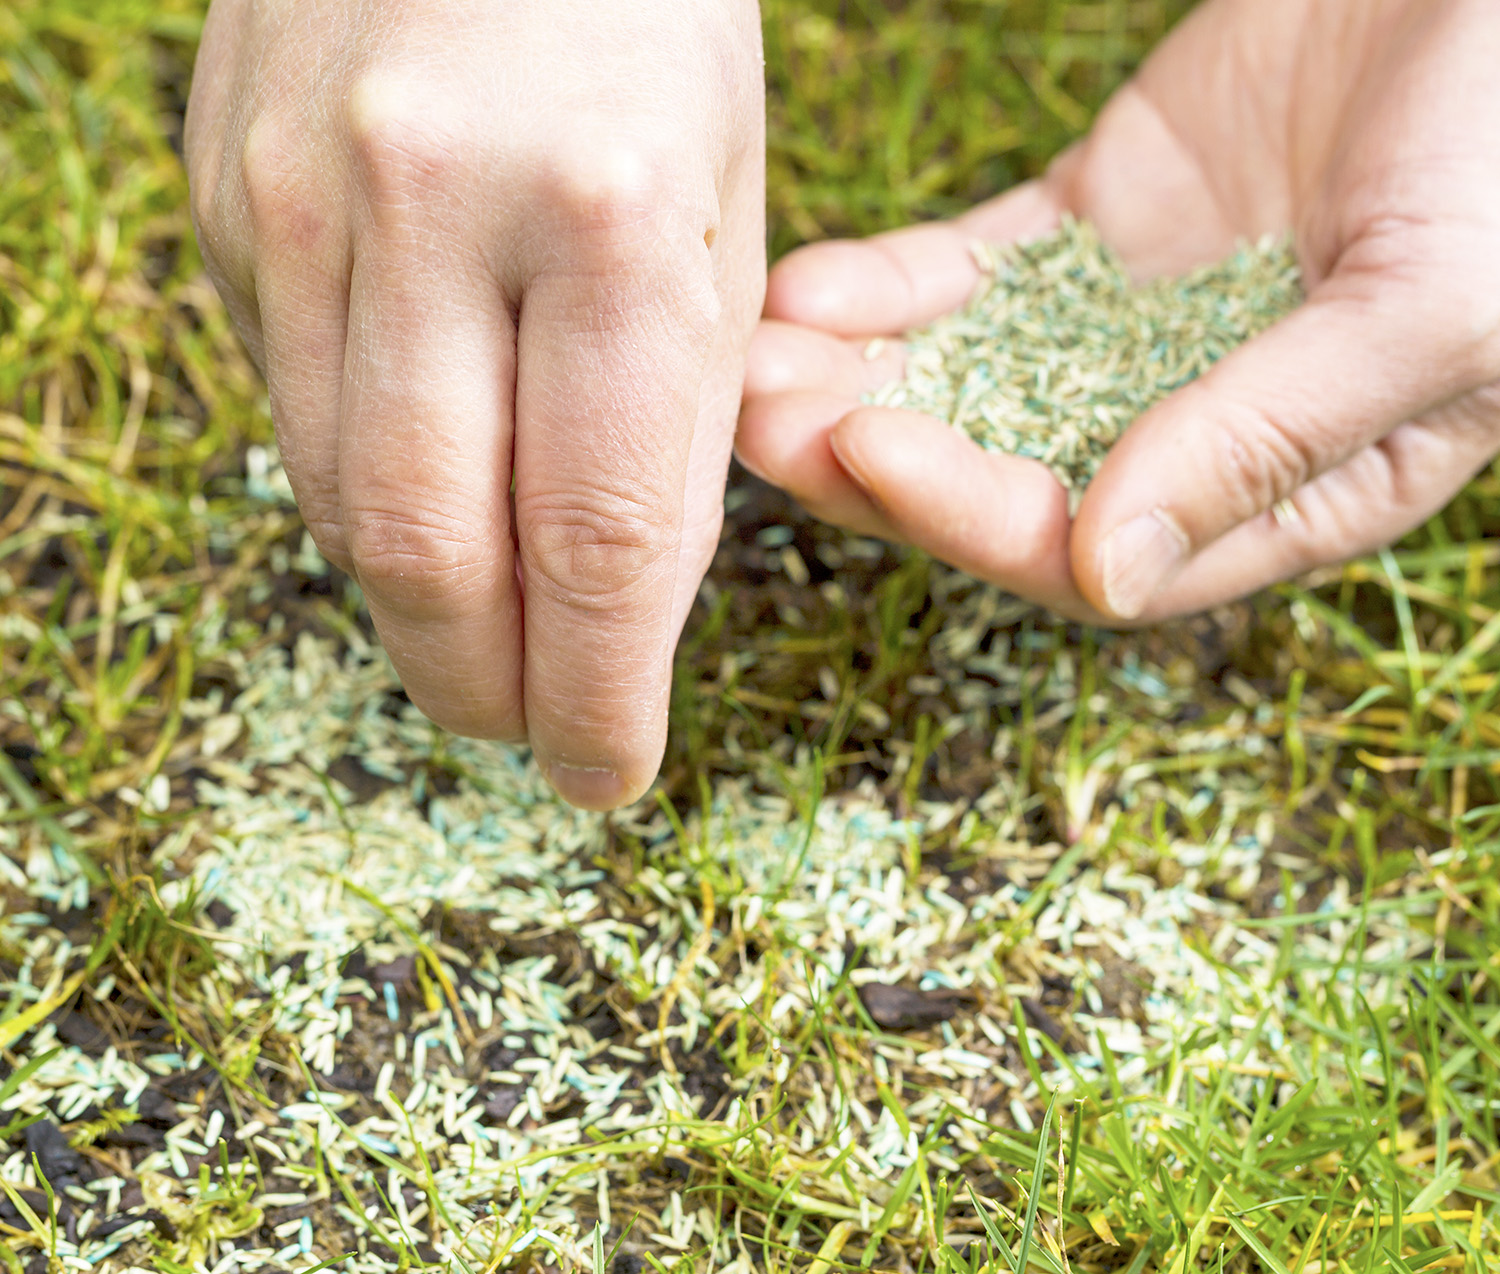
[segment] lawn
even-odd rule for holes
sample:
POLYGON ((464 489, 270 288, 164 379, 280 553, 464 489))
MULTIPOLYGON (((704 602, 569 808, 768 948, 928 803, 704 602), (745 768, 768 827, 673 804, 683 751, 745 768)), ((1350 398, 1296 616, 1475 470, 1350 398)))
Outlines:
MULTIPOLYGON (((0 1271, 552 1270, 939 1274, 1248 1271, 1294 1274, 1493 1268, 1500 1187, 1500 878, 1500 482, 1491 472, 1395 549, 1183 623, 1125 636, 1079 628, 913 554, 809 523, 783 496, 735 472, 722 548, 678 658, 670 749, 658 792, 623 815, 580 815, 554 800, 523 752, 442 735, 405 702, 350 583, 322 564, 305 535, 277 461, 264 391, 200 270, 177 149, 202 0, 13 0, 0 11, 0 1271)), ((1147 0, 767 0, 772 249, 949 214, 1041 169, 1186 6, 1147 0)))

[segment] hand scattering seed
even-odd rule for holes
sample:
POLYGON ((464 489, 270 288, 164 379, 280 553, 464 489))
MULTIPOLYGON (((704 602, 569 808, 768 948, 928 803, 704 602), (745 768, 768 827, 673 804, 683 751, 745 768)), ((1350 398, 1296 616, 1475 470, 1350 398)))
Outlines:
POLYGON ((1293 310, 1303 299, 1299 267, 1288 237, 1242 244, 1229 258, 1182 276, 1133 285, 1120 259, 1088 223, 1067 218, 1056 233, 1022 245, 975 244, 974 253, 987 281, 965 309, 906 335, 906 377, 867 396, 867 403, 924 412, 954 424, 985 448, 1043 461, 1077 499, 1127 425, 1158 401, 1207 371, 1216 361, 1293 310))

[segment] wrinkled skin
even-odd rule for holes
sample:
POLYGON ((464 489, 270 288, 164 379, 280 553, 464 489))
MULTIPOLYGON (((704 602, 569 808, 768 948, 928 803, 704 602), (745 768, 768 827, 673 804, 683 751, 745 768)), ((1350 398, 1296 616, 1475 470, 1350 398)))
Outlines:
POLYGON ((1491 0, 1208 0, 1173 33, 1111 101, 1088 137, 1060 157, 1045 176, 951 222, 801 249, 772 271, 766 315, 751 354, 738 448, 743 461, 828 521, 919 546, 960 567, 1075 618, 1107 623, 1144 622, 1198 610, 1307 569, 1383 546, 1440 509, 1500 448, 1500 8, 1491 0), (871 361, 862 356, 870 336, 897 334, 961 306, 980 281, 967 244, 1037 236, 1067 212, 1092 219, 1138 277, 1179 272, 1226 255, 1238 239, 1291 229, 1311 293, 1306 306, 1142 417, 1116 446, 1070 522, 1065 492, 1040 464, 990 454, 929 416, 857 406, 859 394, 901 373, 899 342, 871 361))
POLYGON ((758 15, 753 0, 506 0, 215 0, 206 25, 189 109, 187 145, 195 222, 211 274, 268 382, 278 439, 292 487, 319 550, 360 582, 379 633, 413 701, 442 726, 473 736, 528 738, 559 791, 576 803, 604 809, 636 798, 652 781, 664 748, 672 650, 716 543, 745 356, 764 293, 764 115, 758 15))

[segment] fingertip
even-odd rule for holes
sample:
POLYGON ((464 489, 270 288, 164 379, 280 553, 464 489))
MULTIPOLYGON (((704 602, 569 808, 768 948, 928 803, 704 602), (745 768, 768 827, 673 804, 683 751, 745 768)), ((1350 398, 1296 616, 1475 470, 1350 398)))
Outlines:
POLYGON ((859 486, 852 480, 831 449, 830 436, 837 422, 857 404, 847 395, 797 391, 754 398, 744 405, 735 451, 746 468, 764 480, 784 489, 818 518, 865 535, 895 539, 892 527, 859 486))
POLYGON ((605 768, 580 767, 546 762, 538 755, 538 764, 555 791, 569 804, 581 809, 597 812, 608 812, 633 803, 649 789, 650 780, 644 784, 632 783, 616 771, 605 768))
POLYGON ((1156 507, 1112 529, 1092 557, 1094 570, 1080 572, 1080 588, 1092 603, 1107 614, 1125 623, 1139 619, 1158 595, 1180 574, 1190 558, 1191 544, 1179 521, 1167 509, 1156 507))
POLYGON ((747 396, 766 395, 818 384, 820 358, 806 350, 806 329, 793 324, 767 319, 761 323, 753 334, 747 356, 744 390, 747 396))
POLYGON ((909 540, 950 562, 972 570, 967 545, 983 537, 994 510, 967 493, 988 457, 966 436, 933 416, 897 408, 863 407, 844 416, 830 433, 829 448, 852 484, 909 540))
POLYGON ((834 430, 830 446, 852 480, 908 540, 954 566, 1069 614, 1080 615, 1085 607, 1071 579, 1067 548, 1069 521, 1067 492, 1044 466, 1034 461, 984 451, 966 435, 934 417, 903 410, 868 407, 845 416, 834 430))
POLYGON ((762 321, 752 339, 746 368, 745 393, 750 397, 797 390, 826 391, 846 395, 852 400, 900 379, 905 371, 905 349, 901 341, 892 339, 850 340, 813 328, 777 320, 762 321))
POLYGON ((811 390, 796 390, 754 397, 743 404, 736 441, 736 453, 751 472, 799 497, 843 476, 827 449, 827 436, 838 420, 857 405, 852 396, 811 390))
POLYGON ((773 267, 768 276, 765 312, 767 317, 832 331, 845 331, 858 298, 861 265, 870 252, 866 245, 854 241, 833 240, 797 248, 773 267))
POLYGON ((835 423, 829 434, 828 443, 830 451, 849 480, 878 507, 882 507, 881 488, 882 458, 890 455, 892 441, 898 449, 905 444, 901 431, 890 434, 886 432, 884 417, 890 409, 860 408, 846 414, 835 423))
POLYGON ((830 435, 830 447, 845 471, 873 501, 899 519, 931 494, 931 486, 965 460, 964 452, 975 446, 942 421, 925 414, 901 409, 865 406, 848 413, 837 422, 830 435))
POLYGON ((459 738, 513 745, 524 744, 527 739, 523 715, 519 709, 510 709, 498 706, 489 708, 463 701, 461 697, 436 695, 422 692, 416 679, 402 679, 402 688, 413 706, 434 726, 445 733, 459 738))
POLYGON ((848 336, 906 331, 959 308, 971 298, 982 276, 972 250, 975 233, 958 223, 940 222, 907 227, 860 241, 831 241, 802 248, 789 255, 772 272, 768 285, 767 315, 848 336))
POLYGON ((1058 229, 1065 207, 1059 193, 1062 187, 1054 180, 1030 180, 969 210, 954 224, 975 238, 994 243, 1027 241, 1058 229))

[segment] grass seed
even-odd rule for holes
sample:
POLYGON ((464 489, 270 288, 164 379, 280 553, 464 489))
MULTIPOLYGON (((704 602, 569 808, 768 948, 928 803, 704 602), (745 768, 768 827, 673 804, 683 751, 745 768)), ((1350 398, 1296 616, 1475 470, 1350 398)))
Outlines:
POLYGON ((1203 374, 1228 353, 1291 312, 1303 299, 1299 266, 1288 237, 1241 244, 1228 258, 1178 277, 1133 283, 1123 262, 1087 221, 1066 218, 1056 232, 1025 244, 975 244, 973 252, 986 280, 966 308, 907 335, 905 376, 868 397, 876 405, 921 411, 947 421, 987 449, 1041 461, 1072 491, 1082 491, 1124 430, 1155 403, 1203 374))

